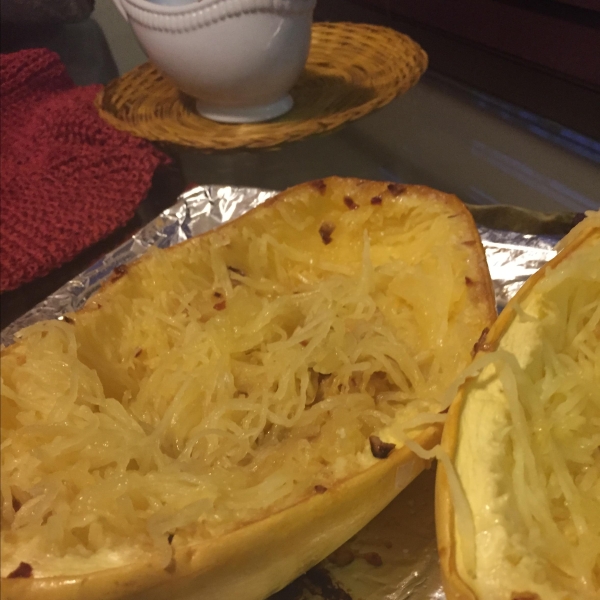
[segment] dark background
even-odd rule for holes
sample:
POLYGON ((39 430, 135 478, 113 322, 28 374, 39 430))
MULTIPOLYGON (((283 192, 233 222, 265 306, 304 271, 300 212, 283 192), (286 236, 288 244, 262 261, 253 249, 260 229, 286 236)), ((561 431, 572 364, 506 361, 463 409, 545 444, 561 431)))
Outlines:
POLYGON ((319 0, 315 14, 315 20, 345 20, 386 25, 408 34, 428 50, 431 69, 547 118, 600 141, 600 0, 319 0))

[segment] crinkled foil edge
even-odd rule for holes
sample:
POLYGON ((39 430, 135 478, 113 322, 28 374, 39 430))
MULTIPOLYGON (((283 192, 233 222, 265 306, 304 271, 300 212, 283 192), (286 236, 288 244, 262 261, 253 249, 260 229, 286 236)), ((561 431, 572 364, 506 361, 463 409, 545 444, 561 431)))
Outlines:
MULTIPOLYGON (((66 313, 80 309, 91 295, 99 288, 115 267, 130 262, 143 255, 150 246, 168 247, 210 230, 244 213, 278 193, 274 191, 251 188, 212 185, 197 187, 181 195, 178 202, 147 225, 129 240, 94 264, 3 330, 0 336, 1 343, 6 346, 13 342, 14 336, 19 330, 40 320, 56 318, 66 313)), ((557 240, 552 238, 491 229, 479 228, 496 294, 499 311, 516 292, 527 278, 555 255, 553 247, 557 240)))

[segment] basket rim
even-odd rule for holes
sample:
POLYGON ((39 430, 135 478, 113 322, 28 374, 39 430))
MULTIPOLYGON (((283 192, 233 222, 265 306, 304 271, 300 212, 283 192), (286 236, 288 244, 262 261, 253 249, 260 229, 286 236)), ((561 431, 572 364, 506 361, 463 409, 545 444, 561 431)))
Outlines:
POLYGON ((117 128, 152 141, 190 147, 209 152, 247 148, 267 148, 302 139, 312 135, 329 132, 379 109, 414 86, 426 70, 428 63, 427 54, 416 42, 406 35, 393 29, 377 25, 341 22, 313 23, 311 50, 306 68, 299 82, 291 91, 292 97, 302 99, 288 114, 274 120, 260 123, 232 125, 212 122, 192 112, 189 101, 150 63, 145 63, 109 83, 98 95, 95 102, 101 117, 117 128), (343 94, 348 90, 356 92, 353 98, 343 94), (362 52, 354 59, 355 54, 366 48, 372 52, 362 52), (314 100, 315 110, 311 115, 310 106, 314 100))

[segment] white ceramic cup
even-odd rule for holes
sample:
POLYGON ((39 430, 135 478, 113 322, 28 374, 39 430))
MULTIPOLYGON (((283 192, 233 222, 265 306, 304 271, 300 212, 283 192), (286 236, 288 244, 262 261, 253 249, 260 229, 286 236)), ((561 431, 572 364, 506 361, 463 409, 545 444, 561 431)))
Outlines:
POLYGON ((308 56, 313 11, 316 0, 202 0, 178 6, 164 6, 145 0, 113 0, 121 12, 129 22, 137 38, 152 62, 184 92, 195 98, 198 112, 207 118, 225 123, 239 123, 269 120, 286 113, 294 105, 289 91, 300 76, 308 56))

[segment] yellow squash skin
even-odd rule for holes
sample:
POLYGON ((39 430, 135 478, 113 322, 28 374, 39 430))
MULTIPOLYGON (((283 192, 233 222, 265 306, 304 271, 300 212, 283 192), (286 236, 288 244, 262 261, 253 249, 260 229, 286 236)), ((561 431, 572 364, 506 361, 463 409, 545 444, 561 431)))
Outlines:
MULTIPOLYGON (((448 600, 486 600, 484 596, 479 596, 461 576, 458 561, 457 541, 459 536, 456 526, 454 505, 447 474, 443 464, 439 462, 436 477, 436 491, 435 504, 437 541, 444 589, 448 600)), ((534 295, 538 284, 552 271, 568 259, 575 258, 579 250, 600 244, 600 213, 593 214, 559 244, 560 251, 557 256, 527 280, 515 296, 507 305, 491 328, 485 340, 486 347, 479 351, 493 351, 518 316, 519 307, 524 300, 534 295)), ((442 438, 442 447, 454 465, 458 451, 461 427, 461 417, 466 405, 469 401, 469 395, 465 392, 467 383, 462 386, 450 407, 442 438)), ((536 594, 517 589, 506 600, 543 600, 536 594)), ((495 383, 495 377, 485 383, 487 389, 495 383)), ((570 600, 576 600, 574 596, 564 596, 570 600)))
MULTIPOLYGON (((176 600, 225 600, 259 600, 278 590, 324 558, 363 527, 429 464, 398 443, 396 448, 389 456, 356 475, 337 482, 322 493, 315 493, 291 506, 252 523, 243 523, 236 529, 220 537, 182 545, 173 544, 173 559, 167 569, 158 569, 149 562, 140 562, 81 575, 1 579, 1 600, 176 600)), ((183 254, 203 251, 209 235, 234 236, 245 226, 251 226, 257 215, 270 216, 274 207, 282 204, 309 201, 314 212, 336 224, 349 197, 360 206, 377 206, 380 202, 401 204, 406 197, 418 197, 425 208, 439 205, 464 233, 463 242, 470 252, 470 268, 467 287, 475 337, 464 342, 470 348, 482 329, 489 326, 495 318, 495 301, 484 252, 472 217, 456 197, 420 186, 408 186, 351 179, 330 178, 292 188, 232 223, 166 251, 174 260, 183 254)), ((70 316, 81 327, 88 326, 116 294, 130 294, 137 267, 135 263, 116 275, 91 299, 83 310, 70 316)), ((437 424, 423 428, 415 440, 428 450, 439 443, 442 426, 437 424)))

